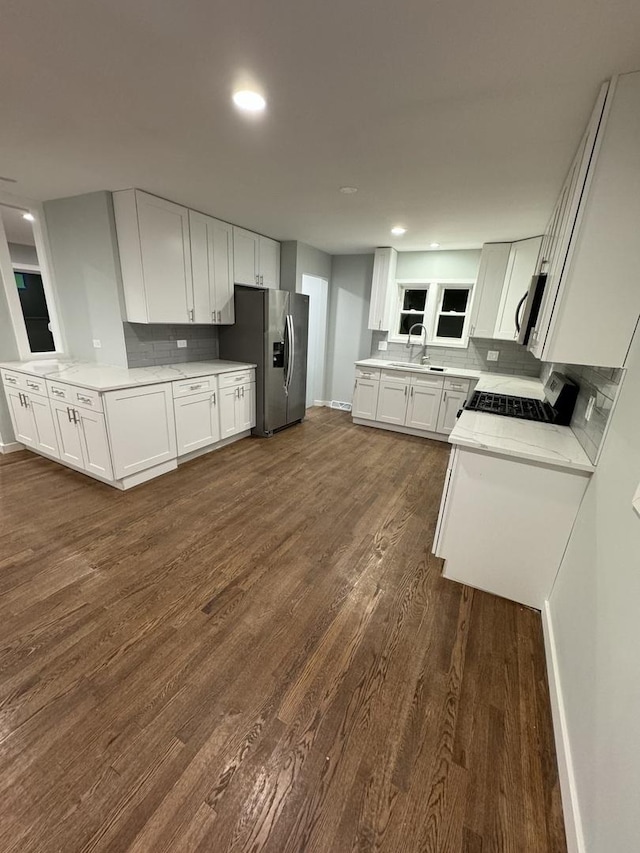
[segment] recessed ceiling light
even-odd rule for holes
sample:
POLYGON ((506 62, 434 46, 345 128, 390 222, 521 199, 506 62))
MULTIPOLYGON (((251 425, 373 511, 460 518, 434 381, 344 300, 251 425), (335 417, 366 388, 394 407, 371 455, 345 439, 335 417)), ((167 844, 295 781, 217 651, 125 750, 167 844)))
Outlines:
POLYGON ((341 193, 346 194, 353 194, 357 193, 358 189, 357 187, 351 186, 341 186, 339 189, 341 193))
POLYGON ((266 99, 259 93, 252 90, 238 90, 233 95, 233 102, 241 110, 254 113, 263 111, 266 106, 266 99))
POLYGON ((17 179, 16 179, 9 177, 4 176, 0 176, 0 181, 6 182, 9 183, 17 183, 17 179))
POLYGON ((24 219, 31 222, 35 221, 35 217, 30 213, 28 212, 23 214, 23 219, 24 219))
POLYGON ((434 249, 436 249, 440 247, 440 244, 437 242, 432 242, 431 244, 430 242, 429 248, 434 249))
POLYGON ((396 236, 401 236, 405 234, 407 229, 401 226, 395 226, 391 229, 391 233, 396 236))

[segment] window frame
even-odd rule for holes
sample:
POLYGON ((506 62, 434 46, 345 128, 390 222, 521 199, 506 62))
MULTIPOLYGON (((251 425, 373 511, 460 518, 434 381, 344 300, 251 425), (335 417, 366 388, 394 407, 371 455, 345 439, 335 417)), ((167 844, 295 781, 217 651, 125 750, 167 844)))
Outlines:
POLYGON ((427 346, 465 348, 469 346, 469 333, 475 283, 475 279, 461 278, 451 279, 426 277, 417 279, 399 279, 395 281, 396 293, 388 338, 389 342, 407 344, 408 336, 397 332, 402 314, 410 313, 402 310, 405 290, 426 289, 426 294, 424 316, 424 324, 427 329, 427 346), (442 307, 445 289, 465 289, 469 294, 467 301, 461 338, 436 337, 439 318, 443 314, 447 316, 460 315, 460 312, 442 312, 442 307))
POLYGON ((32 200, 21 198, 9 193, 0 192, 0 205, 14 208, 31 213, 34 217, 32 224, 36 252, 39 264, 35 267, 41 276, 49 315, 50 327, 56 349, 48 352, 35 352, 31 350, 18 292, 15 283, 14 268, 25 269, 30 265, 14 264, 11 258, 3 222, 0 216, 0 274, 18 350, 19 360, 48 360, 63 357, 66 353, 65 341, 60 321, 52 271, 51 258, 42 204, 32 200))

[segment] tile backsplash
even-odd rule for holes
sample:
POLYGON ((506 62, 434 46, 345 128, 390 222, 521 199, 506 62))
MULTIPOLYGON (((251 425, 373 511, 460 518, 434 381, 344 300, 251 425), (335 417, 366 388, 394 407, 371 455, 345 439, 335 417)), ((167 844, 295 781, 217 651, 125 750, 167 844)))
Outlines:
POLYGON ((214 326, 193 325, 135 324, 123 322, 128 365, 131 368, 161 365, 175 363, 217 359, 219 355, 218 330, 214 326), (178 348, 176 342, 181 339, 187 341, 187 348, 178 348))
MULTIPOLYGON (((430 357, 430 362, 435 365, 464 368, 507 374, 522 375, 537 377, 540 373, 542 364, 522 346, 512 341, 492 340, 475 338, 470 340, 467 348, 463 348, 427 346, 427 353, 430 357), (487 355, 490 350, 499 351, 498 361, 487 361, 487 355)), ((387 339, 387 333, 373 331, 372 337, 371 357, 387 360, 408 361, 419 361, 423 351, 420 345, 412 346, 410 351, 404 344, 389 343, 387 351, 378 351, 378 343, 387 339)))
POLYGON ((544 363, 541 378, 545 382, 552 369, 565 374, 579 385, 580 389, 571 423, 571 428, 591 461, 596 462, 606 428, 624 373, 622 369, 598 367, 594 366, 552 364, 544 363), (591 418, 587 421, 585 415, 589 400, 592 396, 596 398, 591 418))

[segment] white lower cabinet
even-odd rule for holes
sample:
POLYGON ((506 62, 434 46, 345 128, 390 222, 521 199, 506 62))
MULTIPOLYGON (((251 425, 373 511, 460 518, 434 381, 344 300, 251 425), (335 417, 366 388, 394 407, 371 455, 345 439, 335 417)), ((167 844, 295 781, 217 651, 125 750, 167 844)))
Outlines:
POLYGON ((5 387, 9 409, 16 440, 26 446, 39 451, 55 458, 59 458, 59 450, 50 405, 48 398, 19 391, 13 388, 5 387))
POLYGON ((376 420, 385 423, 397 425, 405 425, 409 389, 409 385, 402 381, 383 378, 380 382, 376 415, 376 420))
POLYGON ((181 456, 215 443, 220 440, 220 422, 217 389, 174 399, 177 443, 177 455, 181 456))
POLYGON ((106 480, 113 480, 113 470, 104 414, 84 408, 74 407, 53 399, 51 406, 57 439, 60 450, 60 460, 72 466, 86 471, 106 480))
POLYGON ((435 554, 445 560, 443 576, 538 609, 542 608, 549 595, 589 478, 585 473, 505 457, 462 447, 454 447, 446 477, 433 550, 435 554))
POLYGON ((352 416, 358 418, 375 420, 377 411, 378 395, 380 383, 378 379, 370 379, 358 377, 355 384, 354 395, 352 407, 352 416))
POLYGON ((436 431, 442 433, 449 434, 454 428, 457 418, 458 413, 465 403, 467 396, 467 392, 453 391, 445 389, 442 394, 442 399, 440 405, 436 431))
POLYGON ((412 385, 409 392, 409 399, 406 418, 406 425, 415 429, 422 429, 426 431, 437 431, 442 392, 441 387, 426 387, 418 385, 412 385))
POLYGON ((221 388, 220 393, 220 434, 222 439, 228 438, 239 433, 247 431, 255 426, 255 383, 246 383, 241 385, 221 388))
POLYGON ((115 477, 121 479, 176 459, 177 453, 175 421, 172 390, 170 382, 106 392, 104 397, 115 477))

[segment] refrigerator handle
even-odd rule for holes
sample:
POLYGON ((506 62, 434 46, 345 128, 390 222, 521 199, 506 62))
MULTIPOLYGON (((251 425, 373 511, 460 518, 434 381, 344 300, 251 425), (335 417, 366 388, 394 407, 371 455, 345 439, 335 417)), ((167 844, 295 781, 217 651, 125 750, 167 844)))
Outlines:
POLYGON ((284 378, 284 387, 285 395, 288 395, 289 386, 292 366, 292 344, 293 346, 291 331, 290 315, 286 314, 285 339, 285 346, 286 360, 284 378))
POLYGON ((287 376, 287 383, 289 388, 295 367, 296 345, 295 336, 295 332, 293 315, 289 314, 288 316, 289 328, 289 338, 290 342, 289 349, 289 368, 287 376))

